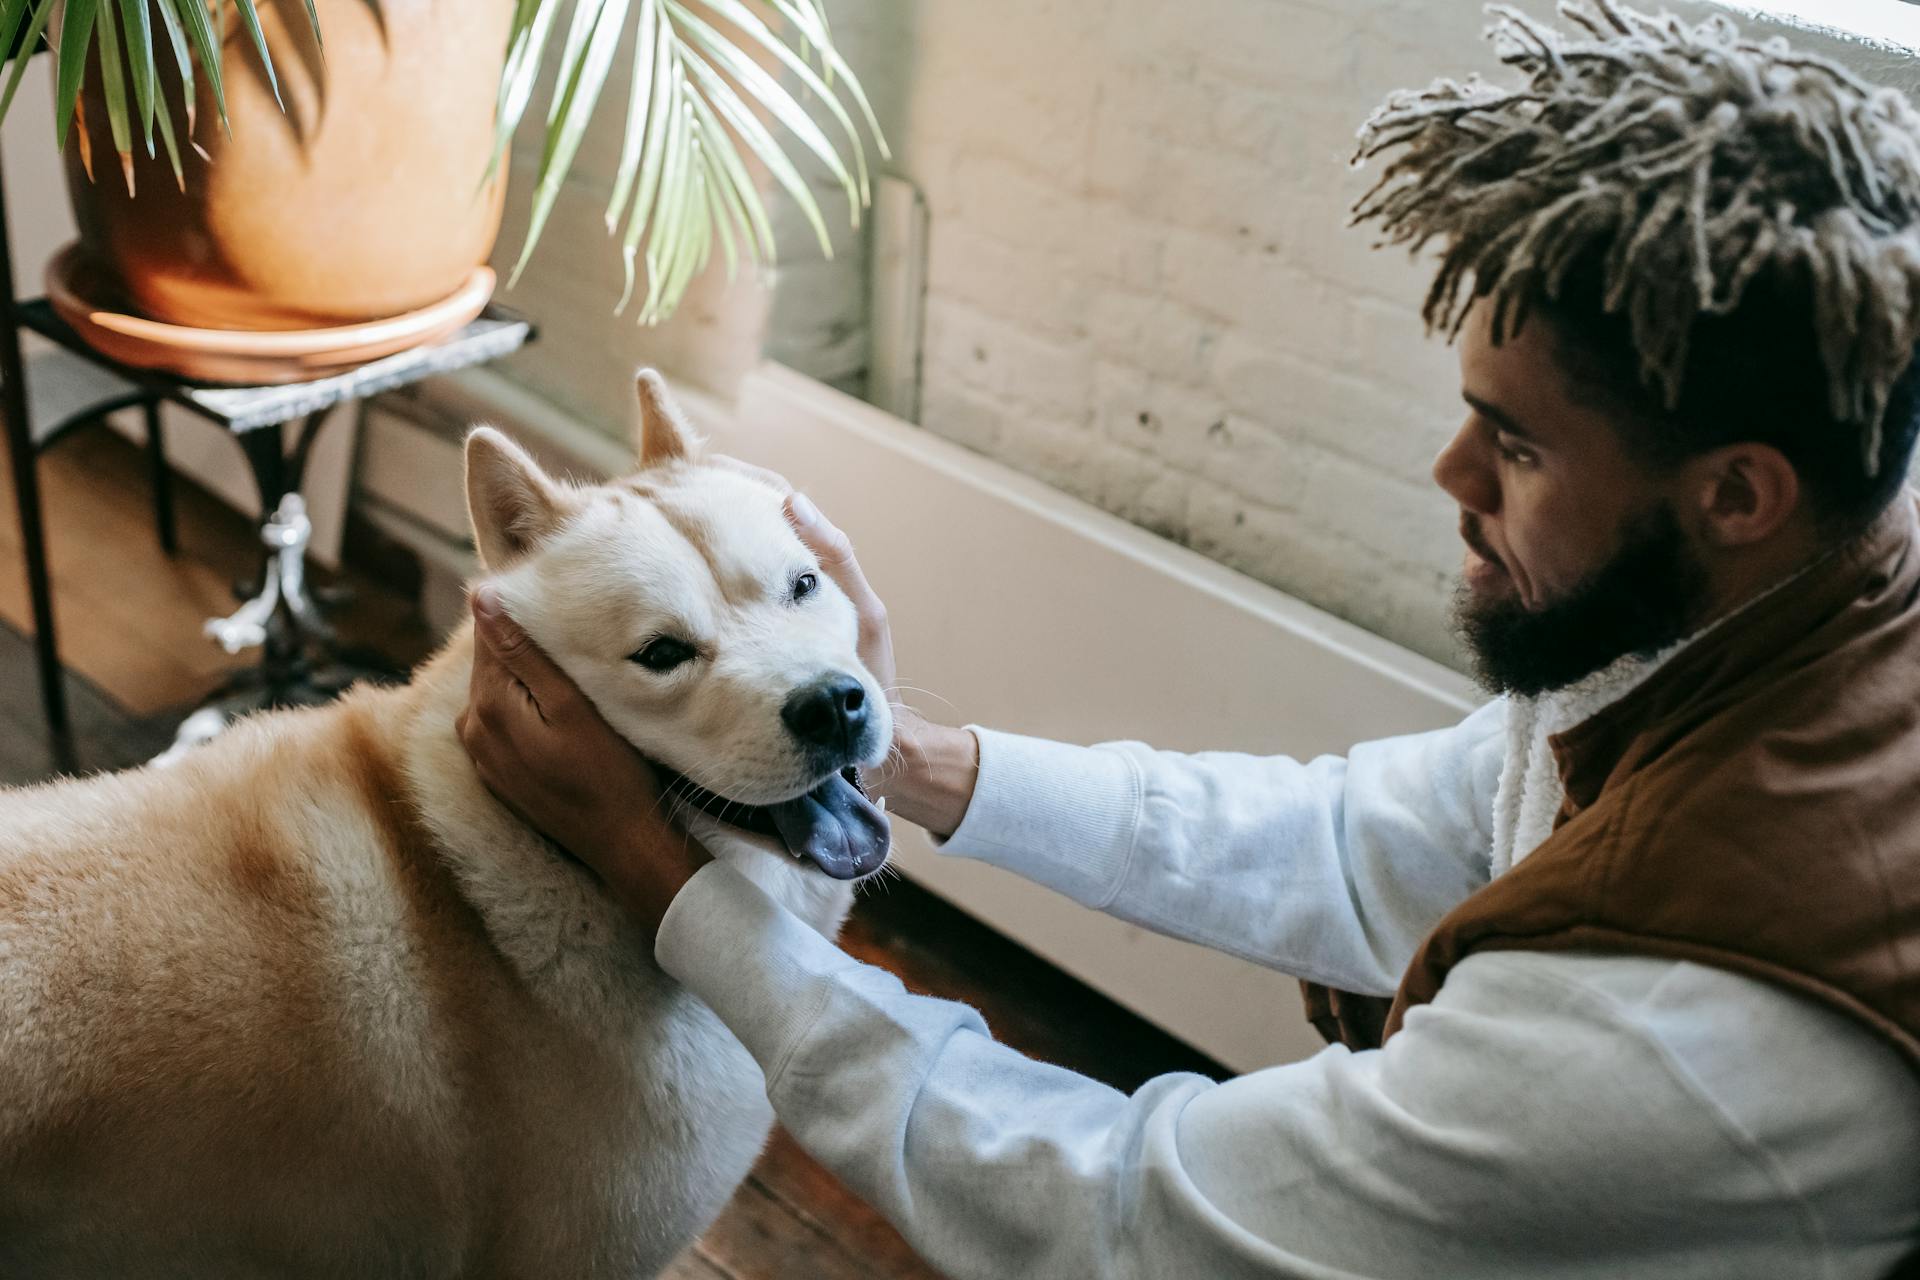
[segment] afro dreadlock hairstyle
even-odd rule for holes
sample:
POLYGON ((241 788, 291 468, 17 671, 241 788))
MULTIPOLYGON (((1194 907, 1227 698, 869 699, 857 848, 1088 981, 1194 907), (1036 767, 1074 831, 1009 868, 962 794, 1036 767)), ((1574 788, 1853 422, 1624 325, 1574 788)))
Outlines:
POLYGON ((1609 0, 1564 0, 1559 11, 1578 30, 1563 35, 1506 6, 1493 6, 1491 36, 1503 62, 1525 74, 1517 88, 1448 80, 1393 96, 1363 125, 1355 164, 1389 155, 1380 179, 1354 207, 1354 224, 1377 223, 1384 243, 1441 247, 1440 264, 1423 312, 1429 328, 1455 337, 1474 303, 1490 305, 1496 343, 1541 313, 1575 386, 1617 410, 1629 447, 1655 463, 1671 463, 1729 443, 1755 441, 1778 447, 1795 467, 1815 513, 1831 528, 1854 527, 1885 508, 1899 490, 1914 446, 1920 386, 1920 116, 1901 92, 1868 84, 1834 62, 1795 51, 1784 40, 1747 40, 1723 17, 1692 25, 1672 16, 1647 17, 1609 0))

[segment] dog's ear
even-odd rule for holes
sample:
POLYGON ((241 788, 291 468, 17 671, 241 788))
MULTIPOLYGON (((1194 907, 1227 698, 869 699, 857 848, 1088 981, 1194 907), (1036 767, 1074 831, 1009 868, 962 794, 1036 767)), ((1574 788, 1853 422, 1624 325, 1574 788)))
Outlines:
POLYGON ((654 369, 644 369, 636 376, 640 413, 635 442, 641 470, 667 463, 691 458, 703 442, 687 421, 673 400, 663 377, 654 369))
POLYGON ((467 436, 465 450, 465 477, 469 513, 482 563, 489 572, 498 572, 531 551, 555 531, 577 507, 573 497, 549 477, 526 451, 495 429, 478 426, 467 436))

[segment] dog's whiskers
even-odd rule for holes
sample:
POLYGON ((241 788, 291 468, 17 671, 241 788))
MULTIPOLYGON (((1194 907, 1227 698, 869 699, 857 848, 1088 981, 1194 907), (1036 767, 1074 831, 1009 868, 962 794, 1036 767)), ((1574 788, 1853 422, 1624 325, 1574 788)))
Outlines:
MULTIPOLYGON (((669 806, 664 816, 669 823, 684 825, 682 821, 689 812, 696 808, 687 797, 675 795, 663 795, 662 799, 669 806)), ((656 810, 661 802, 656 800, 656 810)))
POLYGON ((903 875, 890 858, 877 871, 860 881, 855 890, 863 895, 869 892, 891 892, 893 880, 904 880, 903 875))
MULTIPOLYGON (((905 692, 918 693, 934 699, 940 702, 950 709, 957 709, 952 701, 933 691, 919 686, 901 683, 885 687, 884 692, 890 695, 905 692)), ((904 704, 890 698, 894 705, 899 706, 904 704)))
POLYGON ((656 792, 647 812, 647 817, 660 817, 671 824, 680 820, 689 802, 684 797, 676 795, 666 788, 660 788, 656 792))

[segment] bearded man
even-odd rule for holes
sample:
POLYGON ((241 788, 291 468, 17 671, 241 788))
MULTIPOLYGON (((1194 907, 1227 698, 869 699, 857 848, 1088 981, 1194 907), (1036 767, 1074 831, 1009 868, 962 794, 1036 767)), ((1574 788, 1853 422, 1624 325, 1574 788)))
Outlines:
MULTIPOLYGON (((899 765, 868 780, 896 814, 946 837, 945 852, 995 863, 1125 919, 1309 979, 1315 1021, 1342 1043, 1309 1060, 1223 1082, 1168 1076, 1127 1097, 997 1045, 970 1009, 908 994, 888 975, 857 964, 655 819, 652 775, 483 592, 468 745, 488 782, 587 863, 656 936, 658 963, 710 1004, 758 1058, 782 1122, 953 1277, 1884 1276, 1920 1243, 1920 518, 1903 482, 1916 433, 1915 341, 1920 334, 1920 119, 1904 98, 1787 46, 1595 1, 1563 7, 1578 29, 1566 36, 1502 10, 1495 31, 1519 84, 1442 83, 1392 99, 1363 130, 1361 154, 1388 160, 1357 214, 1392 241, 1441 251, 1426 319, 1458 342, 1467 420, 1434 466, 1468 549, 1458 617, 1493 701, 1456 727, 1310 762, 1051 743, 900 715, 899 765)), ((863 611, 870 668, 891 682, 885 618, 842 537, 798 494, 789 511, 826 571, 863 611)))

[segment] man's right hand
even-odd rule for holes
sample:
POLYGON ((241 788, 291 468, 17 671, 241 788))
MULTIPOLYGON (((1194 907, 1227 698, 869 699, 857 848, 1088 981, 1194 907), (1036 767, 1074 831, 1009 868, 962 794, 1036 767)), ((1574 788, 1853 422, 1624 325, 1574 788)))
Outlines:
POLYGON ((965 815, 978 771, 978 743, 971 731, 932 723, 897 699, 897 672, 887 611, 858 564, 850 538, 831 523, 806 496, 794 490, 785 503, 788 518, 826 575, 853 603, 859 623, 858 654, 887 697, 894 712, 894 740, 887 761, 876 769, 863 771, 862 783, 871 795, 887 800, 890 812, 944 837, 957 829, 965 815))

